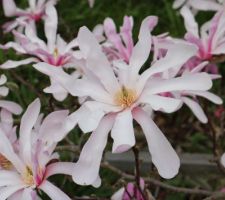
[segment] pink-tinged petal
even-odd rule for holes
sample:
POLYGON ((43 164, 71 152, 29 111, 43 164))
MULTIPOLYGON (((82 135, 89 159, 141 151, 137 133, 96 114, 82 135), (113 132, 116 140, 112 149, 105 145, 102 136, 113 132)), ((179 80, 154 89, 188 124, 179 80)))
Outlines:
POLYGON ((208 62, 206 61, 201 63, 191 70, 191 73, 196 73, 200 72, 207 66, 208 62))
POLYGON ((200 105, 195 101, 191 99, 186 97, 183 97, 181 98, 186 105, 190 108, 193 113, 198 119, 200 121, 203 123, 207 123, 208 121, 207 117, 204 112, 200 105))
POLYGON ((0 108, 3 108, 14 114, 18 115, 21 114, 22 110, 22 107, 16 103, 9 101, 4 100, 0 100, 0 108))
POLYGON ((121 110, 121 108, 116 106, 108 105, 110 104, 105 104, 100 102, 92 101, 87 101, 80 107, 79 111, 75 111, 78 112, 79 112, 78 124, 81 129, 84 133, 90 132, 96 129, 104 115, 111 112, 117 112, 121 110))
POLYGON ((12 113, 5 109, 1 109, 0 113, 0 117, 2 122, 10 124, 12 127, 13 123, 13 120, 12 113))
POLYGON ((10 17, 15 16, 17 12, 17 8, 15 3, 14 0, 2 0, 2 4, 4 13, 6 17, 10 17))
POLYGON ((126 110, 117 114, 111 133, 111 137, 113 138, 113 143, 112 152, 115 153, 119 153, 127 151, 135 145, 135 140, 133 122, 133 117, 131 111, 132 110, 126 110))
POLYGON ((137 108, 133 111, 133 115, 135 119, 140 125, 141 126, 146 138, 148 145, 148 147, 152 157, 152 161, 156 167, 160 175, 164 178, 169 179, 174 177, 178 172, 180 166, 180 162, 179 158, 173 148, 169 142, 160 130, 148 115, 148 114, 143 111, 142 109, 138 108, 137 108))
POLYGON ((191 91, 189 92, 192 96, 192 94, 203 97, 216 104, 222 104, 223 102, 223 100, 218 96, 210 92, 206 91, 191 91))
POLYGON ((20 153, 25 163, 29 166, 31 166, 32 160, 32 148, 31 138, 32 130, 34 126, 37 121, 40 111, 40 100, 38 99, 36 99, 29 105, 26 111, 23 115, 21 121, 19 133, 20 133, 19 144, 20 142, 20 153))
POLYGON ((121 188, 116 192, 115 192, 111 198, 111 200, 123 200, 123 197, 125 190, 124 186, 123 188, 121 188))
POLYGON ((150 80, 150 82, 148 92, 153 94, 157 94, 165 92, 177 91, 190 90, 196 91, 200 90, 204 91, 209 90, 212 86, 212 81, 210 77, 207 73, 203 72, 201 73, 191 74, 187 74, 184 76, 171 79, 153 81, 153 83, 152 85, 150 80))
POLYGON ((131 75, 134 81, 138 75, 138 73, 140 69, 144 64, 147 60, 149 56, 151 48, 151 36, 149 28, 149 23, 153 23, 150 21, 157 21, 157 17, 152 16, 145 18, 142 23, 141 26, 138 39, 139 39, 134 48, 133 49, 132 54, 130 58, 131 75))
POLYGON ((21 199, 24 200, 35 200, 34 195, 33 197, 33 193, 36 192, 31 188, 25 188, 22 193, 21 199))
POLYGON ((6 187, 0 188, 0 200, 6 200, 12 195, 23 188, 27 187, 24 185, 19 184, 21 185, 17 185, 6 187))
POLYGON ((23 184, 21 177, 19 174, 19 173, 12 171, 6 170, 2 170, 1 168, 0 173, 0 187, 5 186, 11 186, 16 185, 23 184))
POLYGON ((67 129, 68 130, 72 130, 77 124, 80 116, 80 112, 79 114, 81 108, 78 109, 74 112, 69 115, 66 120, 65 125, 67 129))
POLYGON ((138 100, 140 103, 149 104, 153 110, 158 111, 162 111, 168 113, 174 112, 180 108, 182 103, 182 101, 178 99, 167 97, 156 95, 148 94, 148 92, 143 92, 139 100, 138 100))
POLYGON ((3 132, 1 128, 0 129, 0 133, 1 137, 0 144, 0 154, 2 154, 5 158, 11 162, 18 172, 23 173, 25 169, 25 167, 23 163, 18 156, 14 151, 14 150, 11 143, 8 138, 7 138, 5 133, 3 132))
POLYGON ((225 153, 224 153, 221 158, 220 161, 225 168, 225 153))
POLYGON ((58 17, 57 12, 55 8, 52 4, 47 4, 45 12, 46 12, 45 25, 45 33, 47 40, 48 47, 51 52, 53 52, 55 47, 56 38, 58 22, 58 17))
POLYGON ((12 48, 13 49, 17 52, 20 53, 25 54, 26 52, 23 47, 19 44, 15 42, 9 42, 3 45, 0 45, 0 48, 3 49, 8 49, 12 48))
POLYGON ((221 44, 215 48, 212 52, 213 55, 218 55, 225 54, 225 42, 222 44, 221 44))
POLYGON ((27 64, 38 62, 38 59, 34 58, 28 58, 23 60, 17 61, 9 60, 4 63, 1 65, 0 64, 0 68, 5 69, 15 68, 22 65, 29 65, 27 64))
POLYGON ((97 24, 93 29, 92 31, 95 36, 99 42, 101 42, 105 41, 105 38, 103 34, 104 34, 104 29, 102 24, 97 24))
POLYGON ((36 1, 38 0, 28 0, 29 5, 32 10, 34 10, 36 7, 36 1))
MULTIPOLYGON (((38 38, 36 31, 28 24, 27 26, 26 24, 25 30, 25 34, 27 38, 28 40, 29 38, 29 41, 35 45, 37 45, 36 49, 38 47, 39 47, 45 50, 46 49, 47 51, 47 49, 46 45, 44 41, 38 38)), ((26 47, 29 45, 25 45, 25 47, 27 48, 27 52, 29 49, 26 47)))
MULTIPOLYGON (((111 96, 104 88, 101 84, 100 82, 94 81, 90 81, 86 79, 79 79, 73 82, 71 89, 69 87, 68 89, 70 93, 74 96, 76 96, 83 97, 88 96, 97 101, 106 103, 111 104, 113 104, 113 101, 111 96)), ((70 86, 67 83, 68 87, 70 86)))
POLYGON ((63 51, 67 52, 76 47, 78 47, 78 42, 76 37, 75 39, 74 39, 70 42, 69 42, 65 48, 65 50, 63 51))
POLYGON ((39 187, 39 189, 40 189, 46 193, 52 200, 71 200, 71 198, 69 197, 57 187, 53 185, 53 184, 48 181, 44 181, 39 187))
MULTIPOLYGON (((22 199, 23 190, 24 189, 20 190, 15 193, 8 198, 8 200, 16 200, 20 199, 18 200, 22 199)), ((36 199, 35 198, 35 200, 36 200, 36 199)))
POLYGON ((69 132, 71 130, 67 130, 66 122, 69 112, 68 110, 59 110, 61 111, 56 111, 49 114, 43 121, 40 127, 39 132, 39 136, 41 140, 45 143, 49 145, 52 145, 53 143, 57 143, 63 139, 69 132))
POLYGON ((15 29, 19 24, 20 23, 16 20, 12 20, 12 21, 7 22, 3 24, 2 29, 3 27, 3 32, 6 33, 13 31, 13 29, 15 29))
POLYGON ((57 82, 59 83, 65 88, 73 95, 74 94, 73 89, 73 81, 77 79, 76 77, 71 76, 65 72, 64 72, 62 68, 58 67, 56 67, 47 63, 43 62, 39 62, 39 63, 33 65, 34 68, 43 73, 47 75, 53 79, 57 82))
POLYGON ((133 48, 133 44, 134 46, 133 41, 132 35, 133 25, 133 17, 131 17, 125 16, 124 18, 123 25, 120 29, 120 33, 123 40, 125 44, 129 55, 131 55, 133 48))
POLYGON ((0 96, 7 96, 9 92, 9 88, 5 87, 6 86, 1 86, 0 89, 0 96))
POLYGON ((81 152, 79 160, 75 163, 73 171, 73 179, 75 183, 82 185, 90 185, 94 183, 99 177, 99 170, 103 152, 105 148, 107 142, 108 134, 112 127, 114 122, 114 116, 109 115, 105 117, 104 117, 100 123, 97 129, 93 132, 88 140, 84 146, 81 152))
POLYGON ((60 34, 57 34, 56 41, 56 45, 60 53, 60 54, 64 54, 66 46, 67 46, 67 42, 62 38, 60 34))
POLYGON ((106 34, 108 41, 119 51, 119 55, 120 54, 127 59, 127 56, 125 51, 126 51, 121 39, 120 35, 116 32, 116 26, 114 22, 111 18, 106 18, 104 21, 104 25, 103 25, 105 33, 105 36, 106 34))
POLYGON ((187 32, 191 33, 192 34, 196 37, 199 37, 198 29, 198 25, 194 18, 194 16, 191 11, 187 6, 184 6, 181 10, 181 12, 180 12, 184 19, 185 29, 186 27, 187 32))
POLYGON ((218 3, 215 2, 217 1, 207 0, 189 0, 189 4, 194 8, 198 10, 209 11, 209 10, 214 11, 220 10, 222 7, 222 5, 218 3))
POLYGON ((52 164, 51 164, 47 166, 45 177, 46 179, 51 176, 57 174, 59 174, 70 175, 71 177, 73 169, 74 165, 74 163, 70 162, 57 162, 52 164))
POLYGON ((7 82, 7 78, 3 73, 0 77, 0 85, 2 85, 6 83, 7 82))
POLYGON ((45 93, 49 93, 53 95, 53 96, 56 100, 61 102, 65 100, 66 99, 68 95, 68 91, 63 88, 59 83, 55 82, 50 84, 52 85, 48 87, 47 87, 43 90, 45 93))
POLYGON ((224 38, 225 30, 224 25, 225 27, 225 13, 224 9, 222 10, 215 15, 212 21, 212 25, 211 26, 213 27, 210 27, 210 36, 211 48, 212 50, 216 48, 217 46, 221 44, 220 41, 224 38))
POLYGON ((82 27, 79 31, 78 36, 78 41, 80 49, 87 59, 87 65, 90 70, 98 77, 102 84, 109 93, 116 93, 119 89, 120 87, 112 68, 104 53, 102 51, 101 47, 98 43, 95 37, 86 27, 82 27))
POLYGON ((138 85, 138 91, 141 90, 142 90, 150 76, 154 75, 154 74, 166 71, 171 68, 178 69, 182 67, 184 63, 192 57, 197 53, 197 49, 196 46, 188 44, 189 43, 179 43, 172 45, 168 50, 166 56, 157 61, 148 69, 141 74, 138 85))

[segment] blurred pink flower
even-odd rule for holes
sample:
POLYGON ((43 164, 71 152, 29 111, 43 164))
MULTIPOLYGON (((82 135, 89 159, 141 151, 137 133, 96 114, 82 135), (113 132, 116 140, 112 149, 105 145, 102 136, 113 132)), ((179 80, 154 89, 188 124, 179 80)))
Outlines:
POLYGON ((205 73, 198 73, 170 79, 166 80, 157 79, 155 75, 174 67, 179 68, 190 58, 196 54, 197 50, 195 46, 188 44, 175 44, 169 48, 165 57, 154 62, 150 68, 139 74, 141 68, 147 60, 151 50, 152 42, 148 24, 152 17, 147 17, 142 23, 139 34, 139 39, 133 49, 129 64, 123 61, 113 62, 114 66, 117 70, 115 75, 112 65, 103 52, 101 47, 95 37, 86 27, 82 27, 78 34, 78 42, 81 52, 86 60, 86 68, 85 75, 80 79, 75 80, 68 74, 60 68, 55 68, 52 70, 51 65, 47 67, 45 63, 40 63, 33 65, 36 69, 56 79, 66 89, 74 96, 87 97, 86 101, 82 105, 75 113, 71 114, 71 121, 74 116, 74 125, 78 124, 84 133, 94 131, 83 148, 78 161, 75 165, 74 170, 73 178, 76 183, 83 185, 95 184, 95 186, 99 186, 101 182, 99 175, 99 168, 103 152, 107 142, 108 135, 110 131, 113 139, 113 153, 120 153, 128 150, 135 145, 135 140, 133 122, 134 118, 142 128, 147 140, 149 150, 152 156, 152 161, 158 170, 159 174, 165 178, 172 178, 177 174, 180 164, 179 158, 169 142, 147 113, 141 108, 145 105, 149 105, 154 110, 158 110, 169 113, 174 112, 182 103, 180 99, 159 96, 158 94, 166 92, 189 90, 198 91, 198 90, 205 91, 212 87, 212 82, 210 76, 205 73))
POLYGON ((225 111, 225 108, 223 106, 219 106, 215 111, 214 114, 216 118, 220 119, 222 115, 225 111))
MULTIPOLYGON (((133 199, 140 200, 145 200, 142 194, 138 188, 134 183, 128 183, 126 187, 124 189, 124 187, 120 189, 114 194, 113 195, 111 198, 111 200, 129 200, 133 199)), ((140 179, 140 187, 142 191, 143 193, 144 191, 145 184, 143 179, 140 179)))
POLYGON ((199 11, 217 11, 223 9, 224 5, 224 1, 222 0, 175 0, 173 4, 173 8, 176 9, 177 9, 181 7, 186 6, 190 8, 193 14, 195 14, 199 11))
MULTIPOLYGON (((45 62, 55 67, 64 67, 64 68, 76 66, 76 60, 74 57, 75 53, 72 49, 78 45, 76 39, 72 40, 70 43, 66 43, 57 33, 58 18, 56 8, 51 4, 47 4, 46 8, 45 25, 45 34, 47 39, 47 43, 39 38, 33 29, 30 25, 26 25, 24 34, 14 30, 13 32, 15 37, 15 42, 9 42, 6 44, 0 46, 1 48, 6 49, 13 48, 17 53, 25 55, 29 55, 30 57, 23 60, 16 61, 10 60, 7 61, 0 66, 0 68, 5 69, 13 68, 17 67, 21 65, 26 65, 32 63, 45 62)), ((52 92, 54 97, 58 100, 61 101, 65 99, 68 93, 53 79, 51 79, 51 86, 45 89, 45 92, 52 92)), ((73 73, 74 77, 79 77, 81 72, 77 71, 73 73)))
MULTIPOLYGON (((160 95, 165 96, 169 96, 174 98, 179 99, 182 101, 182 106, 184 104, 189 107, 193 114, 203 123, 207 123, 208 121, 207 117, 199 103, 197 97, 202 97, 216 104, 222 104, 223 102, 221 98, 214 94, 208 91, 200 90, 194 90, 196 91, 190 90, 184 90, 182 91, 176 91, 168 93, 164 93, 160 95)), ((184 77, 188 75, 195 74, 197 74, 204 70, 202 69, 207 66, 207 62, 203 62, 192 69, 186 68, 183 70, 181 76, 184 77)), ((161 74, 162 79, 171 79, 171 78, 179 76, 180 71, 178 70, 168 70, 161 74)), ((208 75, 211 76, 211 79, 218 78, 216 75, 212 75, 208 75)))
MULTIPOLYGON (((117 33, 116 26, 114 22, 111 18, 106 18, 104 22, 104 32, 106 36, 106 42, 102 44, 103 48, 103 49, 107 56, 110 61, 117 60, 122 60, 127 63, 129 63, 132 52, 134 47, 133 36, 132 38, 133 24, 133 17, 131 17, 125 16, 124 19, 122 27, 120 27, 120 31, 121 32, 117 33)), ((158 22, 158 18, 154 16, 152 16, 149 21, 148 24, 149 31, 152 31, 157 24, 158 22)))
POLYGON ((20 27, 24 27, 27 23, 28 24, 35 30, 36 30, 36 26, 35 23, 41 19, 43 19, 45 15, 45 11, 47 4, 55 5, 57 1, 58 0, 28 0, 29 6, 29 7, 25 9, 21 9, 17 7, 14 1, 15 0, 2 0, 3 8, 5 16, 10 17, 15 17, 17 18, 13 20, 4 24, 3 28, 5 32, 9 32, 16 28, 20 27))
POLYGON ((212 62, 207 66, 207 70, 212 73, 218 73, 217 66, 213 63, 217 63, 225 60, 225 10, 218 11, 213 18, 202 26, 200 30, 196 21, 195 20, 193 15, 188 7, 184 6, 181 10, 181 14, 184 19, 187 32, 185 36, 186 41, 196 45, 198 47, 198 51, 197 55, 188 62, 185 66, 191 68, 191 69, 199 64, 204 61, 212 62))
POLYGON ((33 199, 33 197, 37 196, 35 189, 44 191, 51 199, 55 200, 62 199, 69 200, 70 198, 58 188, 48 181, 47 178, 55 174, 62 174, 71 175, 73 163, 57 162, 50 164, 51 161, 58 158, 57 154, 53 152, 56 145, 59 140, 64 137, 67 131, 64 126, 68 111, 57 111, 52 113, 42 121, 42 116, 39 115, 40 109, 40 102, 37 98, 33 103, 31 103, 21 119, 20 131, 18 142, 18 149, 16 150, 7 136, 1 126, 0 127, 1 140, 0 141, 0 166, 3 167, 0 171, 0 199, 4 200, 10 198, 11 200, 26 199, 33 199))

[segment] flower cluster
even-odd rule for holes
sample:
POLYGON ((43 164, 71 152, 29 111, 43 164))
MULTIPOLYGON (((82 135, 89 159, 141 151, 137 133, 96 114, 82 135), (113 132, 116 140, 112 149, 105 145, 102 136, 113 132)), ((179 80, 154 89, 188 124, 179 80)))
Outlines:
MULTIPOLYGON (((158 23, 158 16, 149 16, 142 20, 137 41, 133 36, 134 19, 130 16, 125 16, 123 23, 118 32, 113 19, 107 18, 92 31, 85 26, 80 28, 76 38, 67 43, 58 33, 58 15, 55 6, 57 0, 28 0, 29 8, 24 10, 17 7, 13 0, 2 0, 5 16, 15 18, 3 26, 5 32, 12 32, 14 40, 0 46, 0 48, 6 50, 11 48, 21 56, 20 60, 8 60, 0 65, 0 69, 9 69, 26 65, 30 65, 40 72, 48 76, 50 80, 50 86, 45 88, 44 92, 53 95, 55 99, 61 102, 66 99, 68 95, 79 99, 79 107, 71 113, 66 110, 53 111, 44 118, 40 111, 40 100, 36 99, 28 107, 22 117, 18 134, 14 125, 12 114, 19 115, 23 109, 15 103, 0 99, 1 114, 0 131, 0 200, 38 199, 39 190, 43 191, 53 200, 64 200, 71 199, 58 188, 48 181, 49 177, 56 174, 62 174, 71 176, 74 182, 81 185, 92 185, 98 188, 101 184, 101 178, 99 174, 100 166, 104 150, 108 142, 109 134, 112 139, 112 153, 123 153, 135 146, 137 142, 135 138, 136 127, 134 121, 140 126, 144 134, 152 161, 161 177, 168 179, 172 178, 178 174, 180 166, 180 159, 170 143, 154 121, 153 113, 175 113, 186 104, 201 123, 207 123, 208 119, 200 103, 200 99, 204 98, 216 104, 222 104, 222 99, 209 91, 212 87, 214 80, 221 77, 217 64, 225 60, 225 10, 222 3, 215 1, 204 2, 200 0, 196 3, 190 0, 186 1, 175 1, 174 7, 179 7, 183 4, 180 12, 184 19, 185 27, 187 31, 183 39, 174 38, 165 33, 154 35, 154 29, 158 23), (59 154, 55 152, 56 145, 64 139, 71 130, 78 126, 85 134, 90 132, 90 137, 84 145, 76 162, 61 162, 59 154), (209 8, 217 11, 214 17, 199 29, 194 17, 197 10, 205 10, 209 8), (39 31, 35 23, 43 19, 45 39, 39 37, 39 31)), ((131 182, 111 199, 128 199, 127 191, 138 199, 143 199, 135 185, 131 182)), ((0 96, 6 96, 8 92, 7 86, 0 86, 0 96)), ((0 79, 0 84, 3 85, 7 80, 3 74, 0 79)), ((145 182, 141 181, 141 187, 143 191, 145 182)), ((92 7, 94 1, 88 1, 92 7)))

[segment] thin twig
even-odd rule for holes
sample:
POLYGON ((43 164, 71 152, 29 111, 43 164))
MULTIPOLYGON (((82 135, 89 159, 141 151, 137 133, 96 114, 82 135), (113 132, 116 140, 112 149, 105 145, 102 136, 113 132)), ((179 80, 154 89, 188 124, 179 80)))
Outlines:
POLYGON ((135 160, 135 169, 136 167, 135 172, 135 178, 137 187, 144 200, 146 200, 145 194, 143 192, 140 185, 140 173, 139 158, 139 151, 137 147, 133 147, 132 149, 134 154, 135 160))
POLYGON ((219 193, 214 193, 214 194, 202 200, 220 200, 218 199, 224 200, 225 196, 225 193, 223 192, 217 192, 219 193))
MULTIPOLYGON (((179 193, 192 194, 198 195, 209 196, 214 194, 214 192, 206 190, 198 189, 192 189, 180 187, 172 186, 168 184, 162 182, 158 180, 151 178, 144 178, 145 182, 147 182, 156 186, 158 186, 165 189, 169 190, 173 192, 179 193)), ((116 173, 122 177, 129 180, 133 180, 134 181, 136 177, 134 175, 128 174, 115 167, 111 165, 107 162, 103 162, 101 166, 107 168, 116 173)))
POLYGON ((40 93, 36 90, 34 86, 21 77, 22 76, 17 75, 17 73, 12 70, 10 72, 14 78, 20 82, 21 83, 25 85, 32 91, 40 98, 42 97, 40 93))
POLYGON ((56 151, 69 151, 75 153, 79 153, 79 147, 75 145, 61 145, 63 146, 58 146, 56 147, 56 151))

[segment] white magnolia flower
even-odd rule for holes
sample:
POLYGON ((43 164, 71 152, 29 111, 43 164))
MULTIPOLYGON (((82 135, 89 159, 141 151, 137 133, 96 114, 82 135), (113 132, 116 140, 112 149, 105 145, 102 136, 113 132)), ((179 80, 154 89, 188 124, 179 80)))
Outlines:
POLYGON ((93 34, 85 27, 81 28, 78 35, 78 41, 79 47, 86 60, 86 76, 77 80, 72 79, 69 75, 59 68, 55 68, 51 71, 51 66, 41 63, 35 64, 34 67, 38 70, 54 78, 66 88, 72 95, 82 97, 88 97, 79 110, 71 115, 71 120, 74 116, 74 124, 78 123, 81 129, 85 132, 93 131, 89 139, 83 148, 78 161, 75 165, 74 170, 73 178, 76 183, 84 185, 95 184, 96 186, 100 185, 99 168, 103 152, 107 142, 108 135, 110 131, 113 139, 113 153, 118 153, 126 151, 135 145, 135 140, 133 122, 133 118, 141 126, 146 138, 149 150, 152 156, 152 161, 158 170, 159 174, 165 178, 172 178, 177 174, 180 166, 180 161, 176 153, 169 142, 157 126, 142 107, 146 105, 150 106, 153 110, 159 110, 169 113, 174 112, 183 102, 179 99, 160 96, 160 93, 167 92, 188 90, 199 91, 206 91, 212 87, 212 82, 210 76, 205 73, 190 74, 182 77, 173 78, 165 80, 155 78, 156 74, 163 72, 171 68, 179 68, 190 58, 196 54, 197 50, 195 46, 187 44, 174 44, 168 51, 165 57, 153 63, 151 67, 140 74, 140 70, 149 57, 151 46, 151 36, 149 32, 148 23, 151 17, 147 17, 142 23, 139 35, 139 39, 134 48, 130 60, 129 65, 123 62, 115 62, 114 65, 119 70, 115 73, 111 64, 103 52, 101 47, 93 34))
POLYGON ((49 177, 55 174, 60 174, 71 175, 72 171, 73 163, 65 162, 55 162, 49 163, 58 158, 58 154, 54 152, 56 145, 67 133, 69 131, 65 125, 67 119, 68 111, 57 111, 49 114, 44 120, 42 115, 39 115, 40 111, 40 102, 38 98, 34 102, 29 105, 21 120, 18 143, 16 147, 11 139, 0 124, 0 133, 1 137, 0 144, 0 200, 4 200, 8 199, 13 200, 30 200, 38 197, 35 189, 44 191, 52 200, 56 200, 61 199, 66 200, 70 200, 70 198, 58 188, 47 180, 49 177))
MULTIPOLYGON (((45 27, 45 35, 47 39, 47 43, 39 38, 36 33, 30 25, 26 25, 24 34, 17 31, 13 31, 15 38, 15 42, 9 42, 4 45, 1 45, 1 48, 6 49, 12 48, 18 53, 24 55, 29 55, 29 57, 22 60, 12 61, 14 60, 9 60, 2 64, 0 68, 6 69, 13 68, 23 65, 26 65, 32 63, 45 62, 53 66, 51 68, 57 67, 61 67, 66 68, 70 67, 75 68, 78 64, 75 58, 75 51, 72 49, 77 46, 77 41, 75 39, 68 43, 65 42, 57 32, 58 21, 58 17, 57 12, 55 8, 52 4, 47 4, 45 11, 45 21, 44 19, 45 27)), ((51 85, 44 90, 44 91, 48 93, 52 93, 55 98, 60 101, 64 100, 67 96, 68 93, 53 79, 51 79, 51 85)), ((72 74, 75 78, 80 76, 80 72, 78 70, 72 74)))
POLYGON ((18 28, 21 32, 21 28, 22 30, 26 24, 29 24, 36 32, 36 22, 44 18, 45 16, 45 10, 47 5, 50 4, 54 6, 56 4, 57 0, 28 0, 29 7, 25 9, 18 8, 16 5, 14 0, 2 0, 3 9, 5 16, 10 17, 15 17, 15 19, 11 21, 4 24, 3 28, 5 32, 9 32, 16 28, 18 28))

